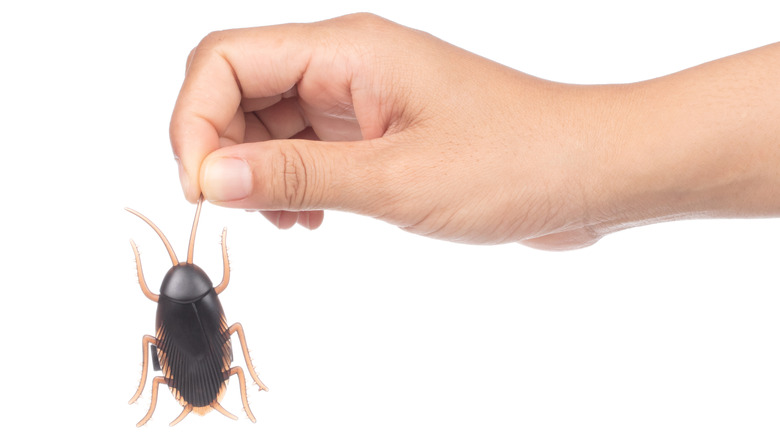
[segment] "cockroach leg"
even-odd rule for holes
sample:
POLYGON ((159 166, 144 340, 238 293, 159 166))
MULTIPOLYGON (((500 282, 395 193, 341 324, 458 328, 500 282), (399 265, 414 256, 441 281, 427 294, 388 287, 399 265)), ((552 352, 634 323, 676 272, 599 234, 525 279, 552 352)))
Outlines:
POLYGON ((229 260, 227 251, 226 246, 226 235, 227 229, 223 227, 221 243, 222 247, 223 263, 223 278, 220 284, 215 287, 215 292, 219 294, 224 291, 228 284, 230 277, 230 273, 229 260))
POLYGON ((149 335, 145 335, 142 340, 143 353, 142 370, 142 374, 140 382, 138 388, 136 392, 127 404, 131 404, 135 403, 140 396, 144 388, 147 376, 148 366, 148 359, 149 345, 151 344, 157 346, 157 339, 149 335))
POLYGON ((214 401, 210 406, 215 410, 219 412, 229 418, 234 420, 238 420, 238 417, 234 415, 226 410, 216 401, 214 401))
POLYGON ((237 333, 239 338, 245 360, 250 374, 255 382, 259 386, 259 390, 268 391, 268 389, 260 380, 255 371, 246 343, 244 332, 241 323, 235 323, 228 328, 228 333, 230 337, 233 333, 237 333))
POLYGON ((156 402, 157 402, 159 383, 165 383, 165 379, 161 376, 158 376, 153 379, 152 386, 152 394, 150 407, 146 415, 138 422, 136 426, 139 427, 143 426, 151 417, 156 407, 156 402))
POLYGON ((256 420, 249 406, 246 391, 246 385, 245 378, 243 372, 241 368, 237 366, 230 369, 230 373, 229 376, 236 375, 238 376, 239 380, 242 402, 246 413, 251 421, 255 424, 256 420))
POLYGON ((193 409, 192 405, 188 404, 187 404, 182 411, 179 416, 170 423, 169 426, 174 426, 184 419, 193 409))
POLYGON ((138 280, 143 293, 146 297, 155 302, 158 302, 159 296, 151 291, 148 287, 145 281, 143 273, 142 268, 140 257, 137 247, 133 240, 130 241, 135 257, 137 270, 138 280))

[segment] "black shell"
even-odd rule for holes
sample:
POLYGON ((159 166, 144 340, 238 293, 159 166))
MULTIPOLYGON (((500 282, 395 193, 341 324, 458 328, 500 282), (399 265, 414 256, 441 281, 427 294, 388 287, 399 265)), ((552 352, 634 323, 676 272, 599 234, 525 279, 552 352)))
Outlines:
POLYGON ((157 332, 156 336, 159 361, 167 384, 181 404, 189 403, 194 407, 208 406, 219 399, 224 390, 232 360, 232 348, 225 315, 215 290, 212 286, 199 300, 183 303, 169 298, 161 293, 158 303, 156 324, 157 332))

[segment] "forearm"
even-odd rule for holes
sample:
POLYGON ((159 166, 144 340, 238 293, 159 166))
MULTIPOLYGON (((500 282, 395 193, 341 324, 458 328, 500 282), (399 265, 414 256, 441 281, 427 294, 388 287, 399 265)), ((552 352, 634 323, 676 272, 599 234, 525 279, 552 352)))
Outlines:
POLYGON ((780 44, 775 44, 709 63, 661 78, 617 88, 612 92, 620 102, 618 116, 624 123, 616 125, 612 144, 604 145, 615 163, 607 168, 615 175, 605 180, 613 199, 604 215, 615 219, 601 225, 621 228, 646 221, 652 222, 681 217, 755 217, 780 215, 780 44))

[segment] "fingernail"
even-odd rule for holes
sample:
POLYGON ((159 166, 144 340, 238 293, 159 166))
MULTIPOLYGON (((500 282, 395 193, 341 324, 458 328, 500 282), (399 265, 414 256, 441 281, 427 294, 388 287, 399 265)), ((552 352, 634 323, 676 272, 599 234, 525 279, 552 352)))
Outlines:
POLYGON ((248 164, 243 160, 235 158, 222 158, 207 164, 204 174, 204 182, 202 190, 205 198, 210 201, 231 201, 243 199, 250 195, 252 191, 252 177, 251 170, 248 164))
POLYGON ((186 197, 188 193, 189 189, 189 178, 179 158, 174 156, 178 169, 179 177, 181 186, 185 196, 186 197))

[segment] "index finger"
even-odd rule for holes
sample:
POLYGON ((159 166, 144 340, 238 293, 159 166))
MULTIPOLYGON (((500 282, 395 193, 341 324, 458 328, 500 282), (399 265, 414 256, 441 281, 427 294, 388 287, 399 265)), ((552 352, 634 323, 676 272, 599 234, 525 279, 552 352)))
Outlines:
POLYGON ((237 29, 211 33, 202 40, 190 56, 188 69, 174 109, 170 125, 170 140, 178 165, 185 198, 194 203, 200 195, 199 176, 201 163, 207 155, 219 148, 220 140, 239 109, 242 99, 256 99, 273 98, 289 90, 300 80, 309 62, 312 44, 304 44, 305 34, 302 25, 284 25, 261 28, 237 29))

